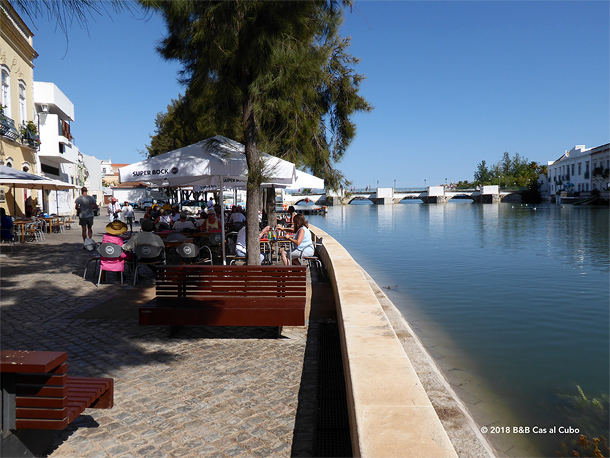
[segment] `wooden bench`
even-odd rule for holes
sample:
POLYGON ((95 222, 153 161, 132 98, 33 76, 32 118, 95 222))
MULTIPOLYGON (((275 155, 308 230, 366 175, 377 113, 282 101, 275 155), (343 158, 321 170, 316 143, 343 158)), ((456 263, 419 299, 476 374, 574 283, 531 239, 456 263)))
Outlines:
POLYGON ((53 435, 48 431, 63 430, 87 408, 109 408, 113 406, 114 387, 113 378, 72 377, 68 375, 67 354, 63 352, 2 350, 0 354, 0 365, 2 393, 1 424, 3 450, 10 451, 15 455, 42 453, 53 445, 53 435))
POLYGON ((184 266, 160 266, 157 271, 156 284, 156 298, 139 308, 139 321, 141 325, 164 325, 173 326, 196 325, 221 326, 263 326, 278 327, 278 337, 282 326, 305 326, 306 282, 306 266, 252 266, 186 265, 184 266))

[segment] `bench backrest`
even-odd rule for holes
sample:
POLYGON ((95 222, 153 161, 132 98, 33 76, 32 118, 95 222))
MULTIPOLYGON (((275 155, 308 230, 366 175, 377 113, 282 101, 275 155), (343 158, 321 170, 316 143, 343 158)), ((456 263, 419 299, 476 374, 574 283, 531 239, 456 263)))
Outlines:
POLYGON ((305 299, 306 293, 306 266, 251 266, 184 265, 186 266, 162 266, 158 268, 156 280, 156 293, 157 299, 170 298, 209 299, 214 297, 231 298, 245 297, 250 298, 260 297, 305 299))

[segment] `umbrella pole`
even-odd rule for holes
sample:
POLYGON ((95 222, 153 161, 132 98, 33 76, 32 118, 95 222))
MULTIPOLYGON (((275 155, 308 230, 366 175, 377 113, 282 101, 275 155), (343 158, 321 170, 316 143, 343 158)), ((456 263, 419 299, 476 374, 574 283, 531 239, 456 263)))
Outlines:
POLYGON ((14 209, 13 216, 16 217, 16 197, 15 184, 13 184, 13 193, 14 209))
POLYGON ((219 196, 220 194, 221 217, 221 223, 222 239, 221 244, 222 242, 222 249, 223 265, 226 265, 226 255, 225 232, 225 224, 224 211, 223 188, 223 177, 220 177, 219 182, 220 180, 220 191, 219 196))
POLYGON ((56 202, 57 214, 59 217, 59 209, 58 194, 57 189, 55 189, 56 193, 56 202))

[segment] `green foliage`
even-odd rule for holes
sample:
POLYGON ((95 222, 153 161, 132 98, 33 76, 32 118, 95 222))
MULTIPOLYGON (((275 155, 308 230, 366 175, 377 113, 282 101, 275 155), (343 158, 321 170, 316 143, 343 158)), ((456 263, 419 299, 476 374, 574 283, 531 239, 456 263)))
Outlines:
POLYGON ((32 146, 37 148, 40 144, 39 134, 38 129, 35 123, 31 121, 28 121, 22 125, 20 129, 20 134, 23 140, 24 140, 32 146))
POLYGON ((556 454, 563 456, 609 457, 608 444, 605 435, 609 430, 609 410, 610 402, 608 394, 601 394, 596 396, 586 395, 580 386, 576 384, 576 393, 559 394, 558 398, 562 401, 559 405, 557 418, 563 423, 577 426, 580 432, 580 436, 567 436, 560 445, 562 450, 556 454), (589 441, 588 437, 594 438, 589 441))
POLYGON ((168 112, 157 116, 157 129, 147 149, 151 156, 209 137, 219 134, 247 144, 247 132, 253 132, 257 149, 296 163, 298 167, 324 178, 329 188, 338 188, 350 184, 336 167, 355 135, 356 129, 350 118, 356 111, 368 111, 373 108, 357 93, 363 77, 352 69, 359 61, 348 54, 349 39, 341 39, 338 34, 342 19, 342 10, 336 1, 284 2, 161 2, 141 0, 145 6, 159 10, 165 17, 170 33, 158 49, 165 58, 178 59, 185 64, 181 79, 189 86, 185 95, 168 108, 168 112), (246 120, 255 124, 246 129, 246 120))
POLYGON ((474 180, 471 186, 482 185, 499 185, 503 188, 530 188, 534 194, 538 188, 537 182, 540 175, 546 173, 546 166, 541 166, 535 162, 528 162, 528 159, 521 157, 517 152, 512 158, 508 152, 504 152, 501 160, 489 167, 484 160, 479 163, 474 174, 474 180))

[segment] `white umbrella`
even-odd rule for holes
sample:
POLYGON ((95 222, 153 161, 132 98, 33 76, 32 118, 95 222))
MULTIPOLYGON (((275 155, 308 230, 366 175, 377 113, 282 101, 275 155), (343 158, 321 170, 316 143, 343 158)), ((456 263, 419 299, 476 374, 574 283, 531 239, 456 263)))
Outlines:
MULTIPOLYGON (((12 187, 13 189, 13 196, 15 196, 14 188, 39 189, 55 189, 56 191, 59 189, 71 189, 76 188, 76 186, 62 181, 56 180, 22 171, 14 168, 0 165, 0 185, 12 187)), ((16 199, 14 199, 14 213, 16 213, 16 199)))
MULTIPOLYGON (((172 186, 199 185, 203 186, 216 185, 220 190, 220 202, 223 202, 222 190, 225 186, 222 181, 227 178, 247 181, 248 170, 244 145, 221 136, 217 136, 130 165, 119 169, 119 177, 121 182, 137 181, 147 181, 155 184, 172 186)), ((290 185, 296 178, 296 168, 294 164, 261 152, 264 167, 263 174, 269 182, 290 185)), ((222 239, 225 235, 224 226, 224 205, 221 206, 222 239)), ((225 247, 223 242, 223 262, 225 262, 225 247)))
MULTIPOLYGON (((190 185, 219 185, 218 177, 227 177, 247 181, 247 165, 244 145, 221 136, 216 136, 188 146, 141 161, 119 169, 120 182, 139 181, 146 181, 157 184, 166 184, 172 187, 190 185)), ((290 184, 296 179, 296 169, 294 164, 261 152, 264 165, 264 175, 268 177, 270 182, 290 184)))

